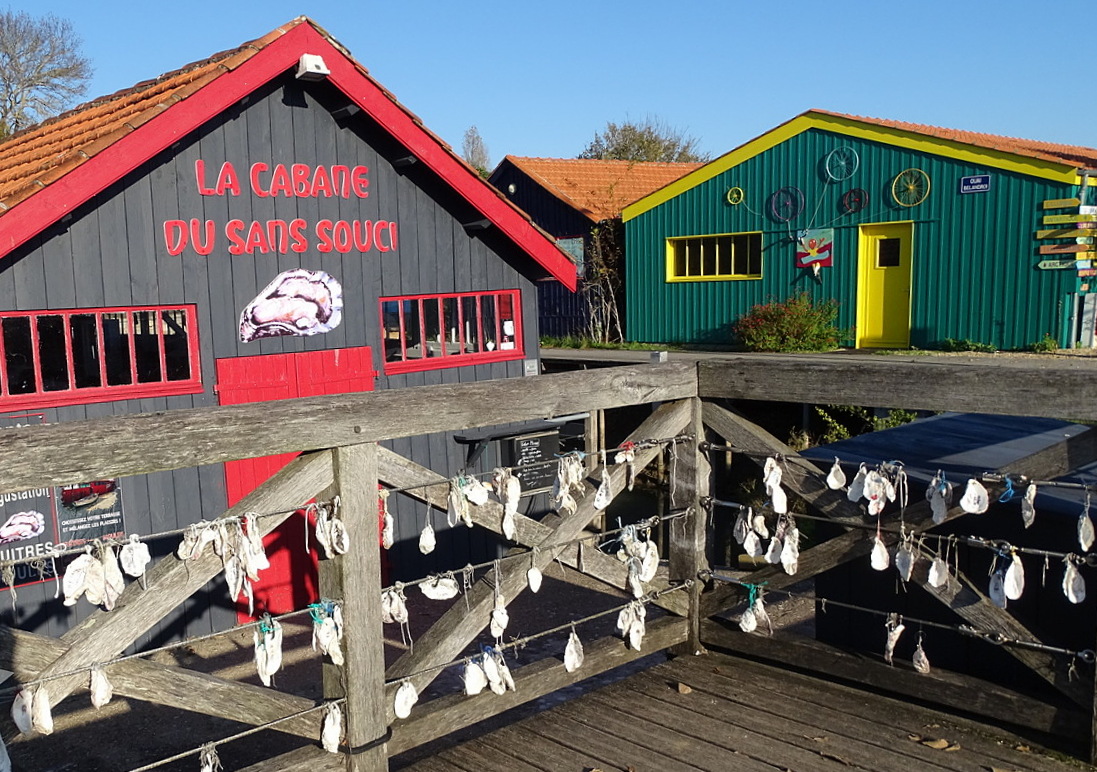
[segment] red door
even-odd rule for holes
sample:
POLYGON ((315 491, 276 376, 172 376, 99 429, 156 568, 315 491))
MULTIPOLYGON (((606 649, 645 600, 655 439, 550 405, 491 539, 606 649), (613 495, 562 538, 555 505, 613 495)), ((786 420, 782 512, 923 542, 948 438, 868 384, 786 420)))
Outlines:
MULTIPOLYGON (((311 396, 373 391, 375 375, 370 346, 346 349, 222 359, 216 361, 217 389, 221 406, 311 396)), ((314 536, 309 534, 309 550, 305 549, 305 524, 301 517, 291 517, 263 540, 271 566, 262 572, 255 588, 255 612, 278 614, 296 610, 318 599, 318 556, 314 536)), ((286 465, 296 454, 291 453, 225 463, 228 504, 232 506, 286 465)), ((237 608, 241 621, 248 621, 246 603, 237 608)))

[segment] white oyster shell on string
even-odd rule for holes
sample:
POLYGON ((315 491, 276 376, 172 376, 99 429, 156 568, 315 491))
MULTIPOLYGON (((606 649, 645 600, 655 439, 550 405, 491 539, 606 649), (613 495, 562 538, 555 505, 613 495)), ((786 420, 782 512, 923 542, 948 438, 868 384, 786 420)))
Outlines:
POLYGON ((887 569, 890 563, 890 556, 886 546, 879 534, 874 537, 874 541, 871 553, 870 560, 872 568, 878 571, 883 571, 887 569))
POLYGON ((861 499, 864 493, 864 487, 866 478, 868 474, 868 470, 866 464, 861 463, 847 491, 847 496, 848 500, 855 502, 861 499))
MULTIPOLYGON (((426 597, 432 600, 446 600, 455 597, 458 593, 459 589, 456 579, 451 575, 445 576, 436 576, 428 577, 427 581, 420 584, 420 590, 426 597)), ((388 610, 391 618, 391 604, 388 610)))
POLYGON ((245 342, 263 338, 282 336, 310 336, 329 332, 341 324, 343 303, 342 287, 336 279, 325 272, 300 268, 280 273, 243 309, 240 319, 240 341, 245 342))
POLYGON ((931 586, 935 588, 939 588, 946 585, 949 580, 949 573, 947 564, 942 557, 938 556, 931 563, 928 574, 928 581, 931 586))
POLYGON ((482 692, 484 688, 488 686, 488 680, 484 668, 475 660, 469 660, 465 665, 463 678, 464 684, 464 691, 467 696, 474 696, 482 692))
POLYGON ((1024 569, 1019 555, 1013 553, 1011 562, 1005 572, 1003 589, 1005 596, 1008 600, 1019 600, 1022 596, 1025 584, 1024 569))
POLYGON ((39 685, 34 693, 34 697, 31 707, 31 719, 33 730, 43 735, 52 734, 54 728, 49 693, 43 685, 39 685))
POLYGON ((1065 566, 1062 587, 1064 594, 1071 603, 1076 604, 1082 603, 1085 599, 1086 594, 1085 581, 1081 574, 1077 569, 1069 555, 1064 561, 1065 566))
POLYGON ((1031 483, 1026 489, 1025 493, 1021 500, 1021 511, 1023 524, 1025 528, 1031 527, 1035 519, 1035 512, 1034 503, 1037 492, 1037 486, 1031 483))
POLYGON ((21 733, 30 733, 33 729, 31 714, 34 696, 33 692, 31 688, 22 688, 15 696, 12 706, 11 713, 13 721, 21 733))
POLYGON ((409 681, 404 681, 397 690, 394 700, 394 710, 396 718, 405 719, 410 715, 411 709, 418 700, 419 695, 413 684, 409 681))
POLYGON ((834 463, 827 476, 826 481, 828 487, 832 490, 838 490, 844 487, 846 483, 846 477, 841 467, 839 458, 835 457, 834 463))
POLYGON ((1005 570, 996 570, 990 575, 988 589, 988 595, 992 603, 1000 608, 1005 609, 1008 601, 1005 589, 1005 570))
POLYGON ((96 666, 91 669, 90 676, 90 691, 91 703, 97 710, 109 703, 113 696, 113 687, 101 667, 96 666))
POLYGON ((989 505, 989 496, 985 488, 978 480, 972 478, 968 480, 965 491, 960 500, 960 506, 965 512, 975 514, 981 514, 987 512, 989 505))
POLYGON ((427 522, 420 534, 419 545, 420 552, 425 555, 433 552, 436 546, 436 537, 435 532, 431 524, 427 522))
POLYGON ((921 640, 919 640, 912 657, 912 665, 916 672, 923 674, 927 674, 931 671, 930 663, 923 649, 921 640))
POLYGON ((565 648, 564 657, 564 663, 566 671, 570 673, 574 672, 582 666, 584 659, 584 653, 582 643, 574 630, 572 630, 565 648))
POLYGON ((338 703, 333 702, 326 705, 323 714, 321 729, 321 744, 325 751, 332 753, 338 753, 339 745, 343 732, 342 712, 338 703))
POLYGON ((1081 514, 1078 521, 1078 536, 1079 544, 1083 552, 1089 551, 1093 545, 1095 536, 1093 523, 1087 511, 1081 514))
POLYGON ((122 570, 131 577, 138 578, 144 574, 147 566, 151 560, 151 556, 148 546, 140 540, 138 534, 131 534, 128 542, 121 547, 119 555, 122 570))

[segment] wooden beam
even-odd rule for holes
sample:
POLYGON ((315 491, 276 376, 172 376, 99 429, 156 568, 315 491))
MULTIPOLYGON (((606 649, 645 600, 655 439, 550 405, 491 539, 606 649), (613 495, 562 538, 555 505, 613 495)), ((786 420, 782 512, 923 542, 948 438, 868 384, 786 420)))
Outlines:
POLYGON ((680 655, 699 654, 703 652, 700 639, 700 598, 703 586, 698 576, 709 568, 707 553, 707 513, 700 499, 710 497, 710 464, 699 446, 705 435, 703 426, 701 400, 694 398, 689 400, 691 412, 691 432, 698 440, 681 448, 676 446, 673 450, 675 460, 671 466, 669 505, 671 509, 689 508, 687 514, 670 522, 669 579, 673 582, 694 581, 693 586, 687 590, 689 630, 688 640, 673 652, 680 655))
POLYGON ((1043 245, 1039 247, 1039 254, 1052 254, 1079 253, 1077 259, 1092 259, 1089 255, 1094 254, 1097 249, 1093 244, 1064 243, 1060 244, 1043 245))
POLYGON ((1070 198, 1044 200, 1042 203, 1043 209, 1053 209, 1073 207, 1080 205, 1080 200, 1075 197, 1070 198))
MULTIPOLYGON (((157 664, 143 659, 129 659, 109 666, 107 674, 116 695, 221 718, 228 716, 243 723, 261 725, 313 707, 315 701, 269 688, 229 680, 183 668, 157 664)), ((0 668, 12 671, 17 682, 31 680, 70 648, 62 641, 0 625, 0 668)), ((319 738, 320 718, 318 713, 311 713, 274 725, 275 730, 311 739, 319 738)))
POLYGON ((1057 229, 1048 229, 1036 231, 1036 239, 1061 238, 1091 238, 1097 235, 1097 230, 1086 228, 1083 229, 1063 228, 1057 229))
MULTIPOLYGON (((438 675, 437 668, 455 660, 465 647, 489 624, 496 586, 508 604, 525 588, 527 563, 502 564, 498 574, 493 570, 480 579, 465 596, 466 603, 453 605, 416 643, 415 647, 404 654, 391 666, 387 675, 392 680, 408 678, 420 692, 438 675)), ((576 511, 561 518, 553 533, 536 545, 541 548, 530 560, 543 570, 553 559, 553 548, 571 541, 580 534, 597 514, 593 506, 593 488, 578 503, 576 511)), ((673 436, 690 423, 689 402, 663 404, 629 436, 633 441, 654 437, 673 436)), ((616 491, 624 486, 625 468, 612 466, 606 470, 616 491)), ((660 447, 637 450, 637 465, 642 466, 663 451, 660 447)))
POLYGON ((320 449, 441 432, 454 431, 566 414, 691 397, 696 393, 696 372, 692 362, 674 362, 665 364, 619 367, 546 376, 389 390, 359 394, 318 396, 302 399, 184 410, 7 429, 0 450, 0 492, 11 492, 89 480, 136 475, 266 455, 320 449))
POLYGON ((390 752, 394 755, 474 724, 552 692, 685 641, 687 637, 686 621, 679 618, 663 617, 650 622, 647 626, 642 652, 633 650, 618 637, 608 637, 584 645, 584 665, 573 673, 568 673, 559 658, 551 657, 529 664, 513 672, 517 689, 499 696, 488 691, 471 698, 461 693, 438 698, 415 710, 410 718, 394 725, 392 739, 389 744, 390 752))
MULTIPOLYGON (((447 510, 449 481, 437 473, 387 449, 379 446, 379 474, 382 482, 395 488, 410 488, 401 492, 443 511, 447 510)), ((573 544, 558 553, 555 559, 566 565, 621 591, 627 590, 627 566, 615 557, 596 550, 585 550, 581 560, 578 546, 573 544)), ((550 535, 558 517, 552 513, 539 521, 518 513, 515 517, 515 542, 522 547, 531 547, 540 543, 550 535)), ((470 513, 474 523, 501 535, 502 508, 498 502, 490 501, 485 505, 470 507, 470 513)), ((686 597, 678 592, 655 599, 656 605, 678 615, 687 613, 686 597)), ((658 579, 648 584, 651 590, 657 592, 669 586, 666 580, 658 579)))
POLYGON ((967 713, 973 713, 1000 721, 1059 736, 1076 737, 1088 727, 1080 711, 1065 710, 977 678, 935 669, 928 674, 920 674, 908 668, 890 666, 869 657, 837 649, 812 640, 793 640, 750 635, 731 629, 722 620, 707 620, 702 627, 703 639, 707 646, 729 653, 858 683, 880 691, 932 702, 967 713))
POLYGON ((375 538, 378 515, 378 496, 377 445, 372 443, 334 449, 333 473, 350 539, 349 551, 338 557, 343 592, 342 607, 344 617, 345 691, 346 746, 351 750, 346 754, 347 772, 386 772, 388 768, 386 744, 376 742, 386 734, 388 725, 385 706, 385 657, 381 602, 381 577, 380 554, 375 538))
MULTIPOLYGON (((36 677, 47 678, 71 671, 79 671, 117 656, 173 609, 219 574, 223 568, 222 560, 210 549, 193 561, 182 561, 171 554, 161 559, 147 574, 146 589, 135 581, 128 586, 111 612, 97 610, 64 634, 62 639, 70 648, 36 677)), ((332 464, 330 451, 301 455, 225 513, 230 516, 253 512, 263 513, 289 511, 286 515, 258 519, 262 534, 267 534, 292 515, 293 509, 304 505, 332 483, 332 464)), ((79 672, 74 675, 60 676, 43 684, 53 706, 86 681, 86 673, 79 672)))
POLYGON ((811 355, 794 355, 775 357, 730 356, 726 359, 698 362, 699 390, 701 397, 808 403, 827 402, 865 406, 924 410, 968 412, 1097 420, 1097 370, 1092 363, 1041 363, 1040 369, 1025 365, 1025 360, 995 360, 993 366, 957 364, 946 357, 936 358, 929 356, 905 359, 894 357, 811 355))

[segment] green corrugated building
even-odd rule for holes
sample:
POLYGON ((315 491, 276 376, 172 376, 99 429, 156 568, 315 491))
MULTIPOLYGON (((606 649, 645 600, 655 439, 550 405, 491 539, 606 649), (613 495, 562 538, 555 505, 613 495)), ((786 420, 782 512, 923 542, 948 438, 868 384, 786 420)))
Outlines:
POLYGON ((750 141, 625 208, 628 338, 645 342, 731 343, 731 323, 754 305, 806 291, 819 300, 833 298, 840 302, 839 326, 853 328, 848 344, 859 347, 932 348, 948 338, 990 344, 1001 349, 1021 348, 1050 336, 1062 346, 1092 345, 1097 305, 1097 248, 1090 233, 1097 234, 1097 150, 811 110, 750 141))

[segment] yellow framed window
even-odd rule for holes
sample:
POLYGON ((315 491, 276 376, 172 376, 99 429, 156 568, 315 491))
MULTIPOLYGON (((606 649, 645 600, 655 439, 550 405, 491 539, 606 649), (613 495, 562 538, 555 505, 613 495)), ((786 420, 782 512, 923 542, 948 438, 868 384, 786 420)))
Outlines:
POLYGON ((762 234, 758 232, 674 238, 667 239, 667 281, 677 281, 756 279, 762 278, 762 234))

